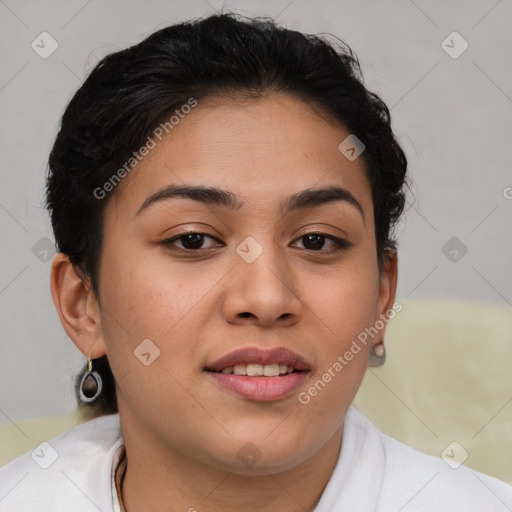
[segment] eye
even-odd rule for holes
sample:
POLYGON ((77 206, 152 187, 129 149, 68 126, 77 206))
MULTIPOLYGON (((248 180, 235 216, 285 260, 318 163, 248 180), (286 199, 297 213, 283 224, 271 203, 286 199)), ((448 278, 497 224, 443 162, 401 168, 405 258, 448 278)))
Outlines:
POLYGON ((303 240, 304 249, 318 252, 331 253, 341 251, 351 246, 351 243, 343 239, 330 235, 318 232, 312 232, 303 235, 296 240, 303 240), (321 250, 324 248, 326 241, 330 242, 331 248, 330 250, 321 250))
POLYGON ((200 249, 205 249, 215 247, 215 245, 211 245, 210 247, 203 247, 203 244, 206 238, 213 240, 217 240, 215 238, 205 233, 194 231, 188 231, 190 232, 185 232, 171 238, 162 241, 162 244, 166 246, 173 246, 178 249, 190 251, 196 251, 200 249), (181 243, 181 247, 175 245, 176 241, 181 243))

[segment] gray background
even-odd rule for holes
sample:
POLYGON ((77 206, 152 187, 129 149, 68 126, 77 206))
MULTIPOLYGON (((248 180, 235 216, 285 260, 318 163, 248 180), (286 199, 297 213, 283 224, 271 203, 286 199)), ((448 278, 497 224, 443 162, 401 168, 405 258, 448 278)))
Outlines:
MULTIPOLYGON (((510 67, 512 4, 511 0, 367 1, 300 0, 240 1, 190 0, 186 2, 155 1, 28 1, 0 0, 0 37, 1 53, 0 92, 2 155, 0 173, 0 422, 72 411, 75 407, 71 380, 85 360, 62 329, 50 295, 49 280, 52 233, 43 198, 46 161, 65 106, 89 70, 106 54, 140 41, 156 29, 171 23, 212 13, 222 8, 250 15, 270 15, 289 28, 312 33, 329 32, 348 42, 360 59, 367 87, 380 94, 391 109, 394 128, 408 156, 413 187, 406 216, 398 229, 400 265, 398 299, 449 298, 512 306, 512 185, 510 138, 512 131, 512 72, 510 67), (45 60, 30 46, 44 30, 58 42, 58 49, 45 60), (450 57, 441 44, 455 30, 470 46, 457 58, 450 57), (457 245, 442 249, 455 236, 457 245), (459 261, 449 261, 453 256, 456 249, 459 261)), ((462 49, 461 40, 450 38, 446 42, 456 54, 462 49)))

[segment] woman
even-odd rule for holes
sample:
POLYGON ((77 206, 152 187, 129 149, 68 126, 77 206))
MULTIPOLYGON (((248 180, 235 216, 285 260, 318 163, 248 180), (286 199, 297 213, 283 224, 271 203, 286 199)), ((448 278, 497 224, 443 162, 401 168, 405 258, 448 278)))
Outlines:
POLYGON ((164 28, 134 47, 109 55, 98 64, 68 105, 49 162, 47 202, 59 251, 51 267, 51 291, 63 328, 88 360, 88 367, 77 384, 78 397, 99 416, 46 444, 38 452, 22 456, 0 470, 2 510, 205 511, 260 510, 313 511, 498 511, 512 508, 512 488, 501 481, 461 466, 455 471, 442 460, 418 452, 382 434, 351 404, 369 365, 383 362, 386 321, 399 308, 395 301, 397 258, 392 229, 403 211, 407 161, 392 132, 387 107, 362 85, 357 60, 347 47, 336 48, 322 39, 277 27, 271 21, 249 20, 226 14, 164 28))

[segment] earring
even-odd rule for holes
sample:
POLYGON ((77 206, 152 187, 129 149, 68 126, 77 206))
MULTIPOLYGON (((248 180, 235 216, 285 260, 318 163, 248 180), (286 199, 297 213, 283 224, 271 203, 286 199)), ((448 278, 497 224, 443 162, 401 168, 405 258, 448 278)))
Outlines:
POLYGON ((380 366, 384 364, 386 360, 386 351, 384 341, 371 348, 368 364, 369 367, 376 367, 380 366))
POLYGON ((89 403, 95 401, 101 393, 102 389, 102 380, 98 372, 92 370, 92 360, 90 357, 88 360, 88 371, 82 377, 79 388, 79 395, 82 402, 89 403))

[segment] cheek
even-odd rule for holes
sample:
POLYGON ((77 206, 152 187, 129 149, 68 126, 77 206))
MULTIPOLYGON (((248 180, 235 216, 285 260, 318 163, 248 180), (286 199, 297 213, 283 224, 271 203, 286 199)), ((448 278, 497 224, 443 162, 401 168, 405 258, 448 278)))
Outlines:
POLYGON ((208 280, 199 281, 194 278, 194 272, 185 272, 172 267, 162 258, 145 257, 141 251, 138 258, 106 258, 105 261, 102 291, 106 308, 110 310, 120 324, 117 328, 123 327, 134 337, 161 339, 183 320, 192 311, 194 306, 206 292, 208 280))
POLYGON ((320 280, 316 279, 308 285, 314 292, 309 294, 308 306, 321 321, 320 325, 325 326, 325 332, 328 342, 329 351, 344 351, 363 330, 372 325, 375 320, 377 309, 379 289, 377 267, 369 262, 367 256, 362 255, 355 255, 320 280))
MULTIPOLYGON (((209 300, 209 294, 219 280, 218 273, 180 268, 172 264, 155 248, 155 253, 144 256, 142 250, 130 257, 125 253, 123 258, 112 254, 104 259, 102 287, 102 301, 104 308, 102 315, 102 329, 112 370, 120 377, 129 371, 137 373, 146 369, 136 357, 144 340, 151 340, 152 344, 144 343, 159 356, 149 368, 166 369, 182 381, 188 379, 202 361, 200 357, 200 348, 206 325, 214 316, 217 302, 209 300)), ((157 376, 151 371, 144 387, 159 386, 157 382, 150 381, 157 376)), ((165 372, 160 378, 170 378, 165 372)))
MULTIPOLYGON (((104 261, 102 280, 102 330, 106 345, 108 358, 119 387, 125 398, 139 407, 148 407, 147 413, 150 418, 152 404, 161 398, 154 390, 165 390, 169 409, 191 400, 183 390, 182 384, 189 381, 189 374, 195 370, 189 361, 196 361, 202 322, 210 317, 197 305, 217 280, 211 279, 198 280, 196 273, 179 271, 167 264, 163 258, 143 257, 140 252, 137 258, 107 256, 104 261)), ((200 414, 189 403, 190 414, 200 414)))
POLYGON ((317 293, 309 298, 308 305, 316 318, 316 323, 322 332, 315 341, 317 360, 316 368, 307 386, 298 397, 301 406, 308 412, 303 427, 305 436, 309 433, 312 437, 322 423, 325 436, 330 435, 340 424, 345 413, 357 392, 367 369, 368 354, 371 347, 370 339, 363 342, 358 338, 367 328, 373 325, 377 309, 378 288, 377 276, 367 265, 355 263, 340 270, 336 278, 330 277, 316 287, 317 293))

